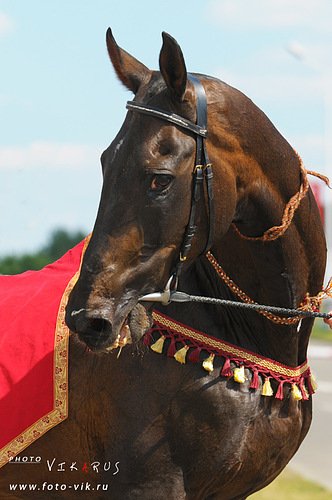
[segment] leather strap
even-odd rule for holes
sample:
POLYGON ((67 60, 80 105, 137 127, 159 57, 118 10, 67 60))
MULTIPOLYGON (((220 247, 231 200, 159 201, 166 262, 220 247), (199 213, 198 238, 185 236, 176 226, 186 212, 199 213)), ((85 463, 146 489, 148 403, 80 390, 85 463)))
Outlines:
MULTIPOLYGON (((208 202, 209 232, 207 241, 204 253, 210 249, 213 242, 214 232, 214 225, 215 219, 214 214, 213 191, 213 173, 212 164, 210 163, 204 138, 198 136, 196 140, 196 165, 199 164, 204 166, 204 172, 206 183, 208 202)), ((204 88, 200 81, 196 76, 189 74, 188 78, 194 85, 196 96, 196 110, 197 116, 196 120, 198 125, 203 128, 207 128, 207 102, 204 88)))
POLYGON ((154 107, 149 106, 133 101, 127 101, 126 107, 128 110, 137 111, 143 114, 150 115, 154 116, 161 119, 172 123, 192 132, 198 136, 207 137, 207 130, 180 116, 174 113, 167 112, 154 107))
POLYGON ((209 160, 205 142, 207 135, 207 103, 205 91, 203 86, 198 78, 192 74, 188 74, 188 79, 194 86, 196 97, 196 124, 176 114, 161 110, 157 108, 132 101, 128 101, 126 106, 128 110, 138 112, 155 117, 172 123, 196 135, 196 153, 195 166, 193 172, 193 181, 191 207, 189 219, 184 235, 180 251, 179 259, 175 267, 174 277, 175 283, 175 288, 184 263, 186 260, 192 245, 192 241, 197 229, 196 220, 196 207, 202 192, 204 178, 205 178, 208 201, 209 232, 204 253, 209 250, 213 242, 214 228, 213 181, 213 174, 212 165, 209 160))

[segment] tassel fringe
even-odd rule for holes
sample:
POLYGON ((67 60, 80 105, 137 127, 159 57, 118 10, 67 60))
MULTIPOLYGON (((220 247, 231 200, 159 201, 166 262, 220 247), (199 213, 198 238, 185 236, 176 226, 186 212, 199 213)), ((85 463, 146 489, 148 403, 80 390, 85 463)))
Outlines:
POLYGON ((264 384, 262 388, 262 395, 265 396, 269 396, 267 397, 273 396, 273 390, 270 381, 270 377, 266 377, 264 384))
POLYGON ((176 352, 176 344, 174 336, 173 338, 172 336, 171 341, 167 352, 167 356, 170 357, 174 357, 174 356, 176 352))
POLYGON ((233 376, 233 371, 231 369, 230 363, 230 359, 226 357, 224 365, 222 369, 221 374, 224 377, 229 377, 233 376))
POLYGON ((214 354, 210 354, 210 356, 206 359, 203 361, 202 366, 204 369, 205 370, 210 373, 214 370, 213 361, 215 356, 214 354))
POLYGON ((174 354, 174 358, 181 364, 185 364, 186 362, 186 355, 189 348, 186 344, 184 347, 183 347, 178 351, 174 354))
POLYGON ((201 348, 199 347, 192 351, 188 357, 189 361, 195 363, 199 362, 200 358, 201 348))
POLYGON ((259 385, 259 378, 258 371, 257 369, 253 369, 253 374, 250 386, 251 389, 258 389, 259 385))
POLYGON ((302 395, 300 390, 298 386, 294 383, 293 385, 292 383, 292 387, 291 391, 292 395, 295 400, 302 400, 302 395))
POLYGON ((244 368, 243 364, 242 366, 238 367, 234 369, 234 373, 233 377, 236 382, 240 383, 244 383, 246 380, 244 368))
POLYGON ((161 336, 157 341, 150 346, 151 349, 155 352, 160 354, 162 353, 165 340, 165 337, 163 336, 161 336))
POLYGON ((275 396, 276 399, 283 400, 284 397, 283 390, 284 381, 280 381, 277 392, 275 396))
MULTIPOLYGON (((184 364, 188 361, 195 363, 200 362, 200 355, 209 354, 202 362, 202 367, 206 372, 211 373, 214 369, 214 361, 216 356, 223 358, 224 360, 220 375, 227 378, 233 377, 234 381, 240 384, 244 384, 248 379, 245 373, 246 368, 250 370, 252 374, 249 388, 255 390, 259 389, 260 385, 260 376, 264 376, 264 382, 261 389, 261 394, 266 397, 274 397, 280 400, 284 400, 284 384, 290 384, 291 388, 290 395, 297 401, 304 400, 308 400, 312 394, 316 391, 317 387, 315 379, 308 366, 304 362, 299 368, 304 367, 304 371, 300 375, 286 376, 282 371, 269 371, 263 367, 252 363, 238 357, 234 359, 221 353, 212 352, 204 345, 185 343, 186 341, 179 335, 169 335, 167 330, 160 333, 160 337, 155 341, 154 333, 159 331, 155 328, 145 334, 144 341, 145 345, 150 345, 151 350, 160 354, 164 352, 165 340, 169 340, 169 345, 166 353, 168 357, 174 357, 177 362, 184 364), (278 388, 275 395, 270 380, 272 378, 278 382, 278 388), (182 347, 177 350, 177 344, 181 343, 182 347)), ((280 365, 280 370, 285 368, 289 371, 293 370, 297 370, 280 365)))

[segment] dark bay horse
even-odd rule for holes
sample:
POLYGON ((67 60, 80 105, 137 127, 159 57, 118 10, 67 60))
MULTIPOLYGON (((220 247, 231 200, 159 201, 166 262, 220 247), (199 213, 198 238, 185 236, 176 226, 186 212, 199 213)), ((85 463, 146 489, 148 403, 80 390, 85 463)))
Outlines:
MULTIPOLYGON (((179 262, 179 255, 191 214, 193 183, 197 139, 196 134, 162 118, 130 107, 124 123, 115 139, 102 155, 103 187, 96 223, 84 257, 80 277, 70 296, 67 308, 67 324, 74 333, 70 338, 69 418, 30 446, 27 454, 55 460, 50 470, 36 466, 6 466, 0 474, 0 485, 15 481, 54 484, 83 484, 79 492, 48 489, 47 497, 55 498, 100 498, 137 500, 186 499, 190 500, 243 499, 270 483, 285 467, 304 439, 311 422, 311 397, 293 398, 290 384, 281 385, 282 399, 261 394, 264 377, 259 373, 253 389, 254 371, 245 366, 242 383, 229 376, 219 376, 225 360, 215 357, 215 368, 208 373, 198 362, 179 363, 172 357, 154 352, 142 341, 152 324, 150 304, 139 300, 142 296, 163 289, 179 262), (83 464, 98 461, 100 470, 88 474, 70 467, 70 463, 83 464), (123 348, 118 360, 114 347, 130 338, 132 343, 123 348), (83 490, 86 480, 94 488, 93 492, 83 490)), ((160 59, 160 72, 150 70, 118 46, 109 30, 107 34, 107 50, 120 81, 135 94, 134 105, 155 109, 196 123, 197 79, 204 88, 207 100, 207 128, 206 151, 213 166, 214 217, 209 208, 206 194, 197 198, 194 236, 185 259, 182 254, 178 288, 192 294, 239 300, 234 286, 227 286, 206 257, 206 244, 212 234, 208 248, 237 286, 256 302, 285 307, 298 307, 307 294, 314 295, 320 291, 324 275, 326 246, 318 210, 310 189, 302 199, 287 230, 271 241, 256 239, 270 227, 280 224, 287 202, 300 190, 303 177, 299 157, 262 112, 242 93, 215 78, 203 75, 188 76, 181 48, 172 37, 164 33, 160 59)), ((312 321, 307 319, 291 324, 281 324, 255 312, 204 304, 171 304, 165 306, 156 304, 153 309, 194 330, 205 332, 212 338, 288 367, 298 367, 305 362, 312 321)), ((277 392, 277 380, 271 380, 271 393, 277 392)), ((34 498, 45 498, 45 491, 34 492, 34 498)), ((27 498, 17 493, 7 498, 27 498)))

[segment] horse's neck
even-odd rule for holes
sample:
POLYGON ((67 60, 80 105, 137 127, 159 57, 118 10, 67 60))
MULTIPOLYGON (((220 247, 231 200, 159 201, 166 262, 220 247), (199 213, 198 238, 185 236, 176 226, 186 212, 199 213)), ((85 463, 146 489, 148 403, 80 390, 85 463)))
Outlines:
MULTIPOLYGON (((306 289, 302 276, 306 267, 305 256, 299 252, 294 251, 289 237, 268 243, 249 241, 243 239, 231 228, 224 240, 224 244, 219 248, 215 250, 216 257, 224 270, 237 285, 248 296, 257 303, 289 308, 296 308, 304 297, 306 289)), ((229 313, 235 323, 241 320, 243 329, 246 328, 252 347, 257 352, 286 364, 295 365, 302 361, 299 357, 299 348, 305 352, 307 346, 300 346, 297 325, 285 326, 271 321, 258 313, 233 308, 229 313)))
MULTIPOLYGON (((163 311, 174 318, 208 334, 288 365, 296 366, 299 362, 298 355, 298 334, 295 326, 281 326, 271 322, 256 312, 237 308, 206 304, 173 304, 163 311)), ((238 241, 238 236, 231 231, 225 238, 223 248, 215 249, 214 253, 217 259, 232 280, 256 302, 285 307, 291 307, 295 306, 294 288, 291 275, 282 260, 278 259, 276 264, 265 265, 267 260, 265 247, 260 253, 255 247, 252 252, 243 252, 243 243, 238 241)), ((185 274, 180 281, 180 288, 190 293, 211 297, 223 298, 231 300, 238 300, 236 296, 218 275, 206 257, 200 257, 185 274)), ((269 258, 273 261, 273 254, 269 258)))

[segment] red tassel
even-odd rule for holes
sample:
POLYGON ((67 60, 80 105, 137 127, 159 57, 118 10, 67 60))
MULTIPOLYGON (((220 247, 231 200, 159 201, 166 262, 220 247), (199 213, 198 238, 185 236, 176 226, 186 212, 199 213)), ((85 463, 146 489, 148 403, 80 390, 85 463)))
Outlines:
POLYGON ((276 399, 283 400, 284 396, 283 390, 283 386, 285 381, 283 380, 282 379, 279 383, 278 389, 276 394, 275 397, 276 399))
POLYGON ((176 343, 174 335, 173 337, 172 335, 171 340, 167 353, 167 356, 170 357, 174 357, 174 356, 176 352, 176 343))
POLYGON ((301 393, 303 401, 304 400, 308 400, 309 398, 308 393, 305 387, 304 382, 304 377, 301 377, 300 381, 299 386, 301 393))
POLYGON ((146 332, 143 338, 143 341, 144 345, 149 346, 151 343, 152 339, 152 335, 151 331, 147 331, 149 332, 146 332))
POLYGON ((202 349, 201 347, 197 347, 197 348, 193 350, 190 354, 188 358, 190 362, 192 362, 196 363, 200 361, 200 357, 201 349, 202 349))
POLYGON ((225 377, 229 377, 233 376, 233 373, 230 366, 230 360, 229 358, 225 358, 225 362, 221 372, 221 375, 225 377))
POLYGON ((252 389, 258 389, 259 385, 259 381, 258 370, 254 369, 253 368, 253 373, 251 382, 250 387, 252 389))

